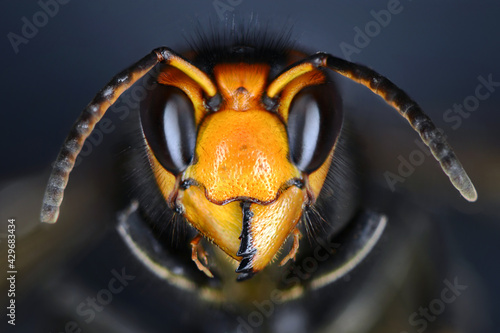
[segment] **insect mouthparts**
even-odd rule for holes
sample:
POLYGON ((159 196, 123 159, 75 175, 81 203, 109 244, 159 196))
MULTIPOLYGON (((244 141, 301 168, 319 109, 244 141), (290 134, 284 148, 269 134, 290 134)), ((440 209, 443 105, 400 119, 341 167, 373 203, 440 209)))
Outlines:
POLYGON ((240 264, 236 270, 236 272, 240 274, 236 280, 241 281, 251 278, 254 274, 253 269, 253 259, 257 251, 253 244, 253 240, 252 235, 250 231, 250 224, 254 214, 250 210, 251 202, 245 201, 241 205, 243 213, 242 231, 239 238, 241 241, 239 251, 238 249, 237 256, 243 257, 240 264))

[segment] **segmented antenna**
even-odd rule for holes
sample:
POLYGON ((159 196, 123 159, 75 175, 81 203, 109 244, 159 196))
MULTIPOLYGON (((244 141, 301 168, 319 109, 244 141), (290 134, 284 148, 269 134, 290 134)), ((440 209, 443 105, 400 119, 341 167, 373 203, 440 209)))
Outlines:
POLYGON ((292 65, 276 78, 269 86, 267 93, 272 98, 292 80, 314 68, 328 68, 352 80, 365 86, 384 99, 387 103, 395 108, 410 124, 419 134, 422 140, 430 149, 433 155, 440 164, 442 169, 448 176, 451 182, 460 192, 465 199, 472 202, 477 200, 477 193, 470 179, 441 131, 435 126, 431 120, 422 110, 417 103, 413 100, 401 89, 385 77, 365 66, 357 64, 320 52, 292 65))
POLYGON ((46 188, 40 216, 41 222, 55 223, 59 214, 59 208, 63 199, 64 191, 69 179, 69 175, 82 148, 85 141, 92 132, 95 126, 103 116, 108 108, 112 106, 121 94, 147 73, 158 63, 162 61, 181 70, 198 83, 208 96, 213 97, 217 91, 211 80, 207 75, 171 50, 164 46, 155 50, 134 64, 117 75, 103 88, 99 92, 81 114, 73 126, 61 149, 59 154, 53 165, 53 169, 46 188))
POLYGON ((473 202, 477 200, 477 193, 475 188, 463 167, 450 146, 442 132, 438 130, 430 118, 425 114, 417 103, 413 100, 401 89, 388 79, 369 68, 361 65, 354 64, 339 58, 323 53, 319 53, 314 56, 322 61, 322 65, 331 69, 338 73, 366 86, 373 92, 381 97, 389 104, 395 108, 410 124, 413 128, 420 136, 423 142, 428 146, 436 160, 440 163, 442 169, 448 176, 451 182, 459 191, 466 200, 473 202))

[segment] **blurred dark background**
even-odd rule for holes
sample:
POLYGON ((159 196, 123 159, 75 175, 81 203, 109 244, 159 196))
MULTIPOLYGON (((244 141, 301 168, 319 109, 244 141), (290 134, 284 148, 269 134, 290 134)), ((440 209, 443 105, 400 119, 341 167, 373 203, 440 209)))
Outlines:
MULTIPOLYGON (((4 0, 0 16, 2 75, 1 85, 0 158, 0 234, 5 235, 7 217, 17 217, 21 223, 35 224, 46 178, 62 142, 76 118, 93 96, 112 76, 156 47, 165 45, 180 51, 186 47, 186 36, 191 37, 198 26, 222 23, 224 18, 236 15, 236 21, 252 19, 276 32, 291 26, 293 40, 312 52, 323 51, 367 65, 388 77, 410 94, 445 132, 478 190, 480 200, 473 204, 465 202, 449 183, 434 160, 428 157, 405 182, 396 184, 396 191, 411 192, 423 202, 451 213, 457 221, 447 221, 446 229, 453 237, 463 259, 478 275, 490 307, 497 311, 485 317, 499 325, 500 291, 499 245, 500 227, 498 189, 500 185, 500 86, 458 123, 444 120, 445 111, 474 95, 481 76, 500 83, 500 3, 496 1, 416 1, 402 0, 387 24, 372 32, 372 37, 348 57, 342 49, 342 45, 356 46, 356 31, 374 24, 376 14, 396 1, 252 1, 248 0, 192 1, 68 1, 59 7, 53 17, 37 15, 42 9, 40 2, 4 0), (38 31, 28 31, 29 37, 23 37, 23 25, 39 20, 38 31), (37 186, 31 189, 16 185, 35 176, 37 186), (13 48, 13 39, 21 44, 13 48)), ((400 155, 406 158, 417 148, 414 141, 417 136, 404 120, 367 90, 344 80, 339 80, 347 114, 361 136, 364 151, 371 164, 370 178, 386 187, 385 171, 397 173, 400 155)), ((98 157, 113 154, 112 143, 121 139, 112 133, 81 168, 109 168, 100 164, 98 157)), ((114 125, 119 126, 121 121, 114 115, 114 125)))

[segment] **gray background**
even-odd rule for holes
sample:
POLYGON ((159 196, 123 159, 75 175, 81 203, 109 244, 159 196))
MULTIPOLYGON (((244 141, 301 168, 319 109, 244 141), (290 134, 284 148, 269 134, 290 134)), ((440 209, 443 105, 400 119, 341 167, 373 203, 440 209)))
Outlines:
MULTIPOLYGON (((30 21, 41 8, 35 1, 2 1, 0 31, 3 35, 0 45, 2 62, 0 139, 1 145, 0 190, 10 182, 31 175, 48 175, 49 167, 70 127, 81 111, 94 95, 112 76, 156 47, 164 45, 180 50, 185 44, 184 36, 192 36, 198 21, 203 27, 210 20, 216 24, 221 21, 212 1, 68 1, 26 45, 21 44, 16 55, 7 37, 9 31, 21 35, 24 16, 30 21)), ((500 4, 496 1, 415 1, 401 0, 402 12, 391 17, 391 22, 350 60, 370 66, 388 77, 410 94, 448 135, 449 139, 477 187, 480 199, 476 204, 469 204, 459 197, 432 159, 428 158, 399 188, 417 193, 421 199, 463 213, 464 221, 457 230, 452 230, 467 259, 483 279, 492 306, 498 308, 500 271, 498 267, 499 237, 498 189, 500 182, 500 155, 497 150, 500 143, 500 89, 480 104, 479 108, 454 131, 443 119, 443 112, 473 93, 478 83, 477 77, 492 75, 494 81, 500 81, 500 18, 500 4)), ((354 44, 355 26, 363 29, 373 18, 371 11, 385 9, 390 1, 243 1, 234 1, 228 14, 236 14, 237 20, 246 19, 252 15, 259 21, 272 27, 291 26, 293 39, 312 51, 324 51, 343 57, 340 46, 342 42, 354 44)), ((413 140, 417 137, 403 119, 365 89, 341 80, 345 109, 362 136, 364 151, 373 165, 371 177, 385 186, 384 171, 397 172, 399 156, 407 157, 416 147, 413 140)), ((4 207, 2 215, 16 216, 17 212, 4 207)), ((33 194, 34 198, 43 196, 40 191, 33 194)), ((109 142, 120 139, 110 135, 109 142)))

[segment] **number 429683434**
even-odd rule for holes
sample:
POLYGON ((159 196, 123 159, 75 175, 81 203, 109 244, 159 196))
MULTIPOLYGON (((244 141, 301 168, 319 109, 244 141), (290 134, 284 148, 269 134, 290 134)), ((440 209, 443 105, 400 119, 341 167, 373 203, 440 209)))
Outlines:
POLYGON ((8 257, 9 269, 13 270, 14 268, 15 270, 15 241, 16 243, 15 234, 15 219, 9 219, 8 222, 8 257))

